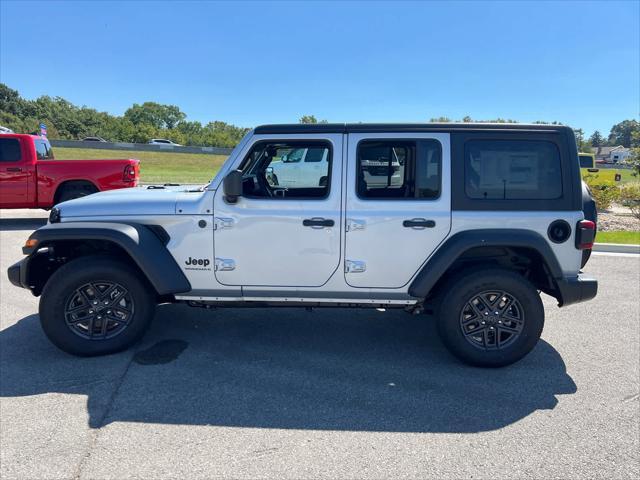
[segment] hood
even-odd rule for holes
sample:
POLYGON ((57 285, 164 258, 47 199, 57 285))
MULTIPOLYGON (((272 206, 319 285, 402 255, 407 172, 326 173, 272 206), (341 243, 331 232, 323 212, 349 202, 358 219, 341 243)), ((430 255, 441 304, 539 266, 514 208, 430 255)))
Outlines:
POLYGON ((161 215, 176 214, 176 203, 181 195, 191 187, 182 187, 180 188, 128 188, 96 193, 85 197, 64 202, 56 205, 62 217, 88 217, 134 215, 161 215))

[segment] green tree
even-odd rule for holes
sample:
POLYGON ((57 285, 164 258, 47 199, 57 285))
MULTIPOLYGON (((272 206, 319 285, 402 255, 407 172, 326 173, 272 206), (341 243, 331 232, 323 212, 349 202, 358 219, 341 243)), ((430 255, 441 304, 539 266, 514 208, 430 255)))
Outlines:
POLYGON ((480 122, 485 123, 520 123, 516 120, 510 119, 505 119, 498 117, 497 119, 487 120, 483 120, 480 122))
POLYGON ((131 121, 135 125, 143 124, 152 126, 157 129, 165 128, 170 129, 174 128, 178 123, 187 117, 177 106, 171 105, 165 105, 154 102, 144 102, 142 105, 135 104, 125 111, 124 117, 131 121))
POLYGON ((434 123, 447 123, 451 122, 451 119, 449 117, 443 116, 439 116, 441 117, 434 117, 430 118, 429 122, 434 123))
POLYGON ((625 162, 630 165, 632 169, 632 175, 636 177, 640 175, 640 147, 632 148, 632 153, 630 157, 625 162))
POLYGON ((329 122, 326 120, 322 120, 318 121, 314 115, 304 115, 299 119, 299 123, 304 124, 316 124, 320 123, 321 124, 325 124, 329 122))
POLYGON ((634 137, 634 132, 640 131, 640 122, 633 119, 631 120, 625 120, 613 126, 608 138, 609 144, 613 146, 620 145, 629 148, 632 146, 632 140, 634 137))
POLYGON ((0 83, 0 111, 19 116, 23 114, 24 104, 24 100, 20 96, 18 91, 10 88, 3 83, 0 83))
POLYGON ((584 142, 584 133, 583 129, 580 128, 576 129, 575 128, 573 129, 576 140, 577 145, 579 149, 579 151, 582 151, 581 147, 584 142))
POLYGON ((601 134, 598 130, 595 130, 591 136, 589 137, 589 141, 591 145, 591 146, 596 147, 603 145, 605 141, 601 134))
POLYGON ((146 143, 152 138, 156 138, 161 136, 158 131, 153 125, 147 124, 140 124, 138 125, 134 125, 134 128, 130 134, 128 141, 136 143, 146 143))

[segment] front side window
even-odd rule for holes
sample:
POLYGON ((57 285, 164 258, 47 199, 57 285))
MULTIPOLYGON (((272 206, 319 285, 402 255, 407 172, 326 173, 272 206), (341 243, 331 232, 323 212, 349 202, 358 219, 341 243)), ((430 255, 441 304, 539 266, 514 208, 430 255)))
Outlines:
POLYGON ((543 141, 505 140, 471 140, 465 143, 465 190, 467 197, 474 199, 518 199, 522 200, 557 199, 562 196, 562 177, 560 155, 557 147, 554 143, 543 141))
POLYGON ((20 144, 18 140, 13 138, 0 138, 0 162, 16 162, 21 160, 21 153, 20 144))
POLYGON ((35 140, 35 144, 37 156, 37 159, 40 160, 54 159, 53 152, 50 145, 48 141, 44 140, 35 140))
POLYGON ((360 198, 367 199, 435 199, 440 196, 441 182, 441 152, 440 143, 434 140, 389 140, 379 141, 363 141, 358 145, 357 158, 357 193, 360 198))
POLYGON ((328 143, 321 142, 294 141, 296 142, 261 142, 255 145, 245 159, 241 168, 243 175, 243 196, 251 198, 293 199, 316 199, 325 197, 329 194, 331 162, 331 150, 328 143))

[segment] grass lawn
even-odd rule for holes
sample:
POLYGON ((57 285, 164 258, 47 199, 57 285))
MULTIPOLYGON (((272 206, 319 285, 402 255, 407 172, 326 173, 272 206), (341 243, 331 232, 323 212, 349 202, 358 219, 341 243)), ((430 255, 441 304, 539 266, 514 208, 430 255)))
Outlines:
POLYGON ((629 244, 640 244, 640 231, 608 231, 606 232, 598 231, 596 237, 596 243, 606 243, 629 244))
POLYGON ((590 173, 585 169, 581 169, 582 176, 588 175, 593 176, 595 180, 602 180, 621 184, 626 183, 632 182, 636 182, 640 181, 640 176, 632 176, 632 169, 601 169, 596 173, 590 173), (615 182, 615 174, 620 172, 621 176, 621 182, 615 182))
POLYGON ((158 152, 68 148, 54 147, 55 158, 61 160, 68 159, 72 160, 81 159, 118 159, 135 158, 140 160, 141 182, 148 183, 206 183, 211 180, 227 157, 223 155, 158 152))

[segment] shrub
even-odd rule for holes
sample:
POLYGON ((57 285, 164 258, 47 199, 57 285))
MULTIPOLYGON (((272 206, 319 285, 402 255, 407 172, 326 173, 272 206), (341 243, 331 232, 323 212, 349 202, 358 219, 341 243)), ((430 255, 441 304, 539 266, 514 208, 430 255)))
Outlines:
POLYGON ((623 185, 620 189, 619 197, 622 204, 630 209, 633 215, 638 219, 640 219, 640 183, 636 182, 623 185))
POLYGON ((615 183, 601 180, 594 176, 586 175, 584 179, 591 189, 598 211, 610 209, 612 203, 619 199, 620 189, 615 183))

